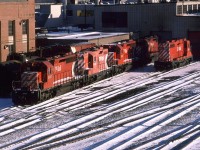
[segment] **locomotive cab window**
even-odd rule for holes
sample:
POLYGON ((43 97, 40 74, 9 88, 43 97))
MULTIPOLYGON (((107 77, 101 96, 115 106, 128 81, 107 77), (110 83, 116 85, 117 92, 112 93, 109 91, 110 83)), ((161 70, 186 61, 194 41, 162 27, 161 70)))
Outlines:
POLYGON ((48 68, 48 74, 51 74, 51 68, 48 68))
POLYGON ((186 40, 184 43, 184 48, 186 49, 188 47, 187 42, 186 40))
POLYGON ((170 48, 176 47, 175 46, 175 44, 170 44, 170 48))
POLYGON ((74 56, 70 57, 65 59, 66 63, 72 62, 76 59, 75 58, 74 56))
POLYGON ((65 62, 66 60, 67 59, 63 59, 58 62, 65 62))

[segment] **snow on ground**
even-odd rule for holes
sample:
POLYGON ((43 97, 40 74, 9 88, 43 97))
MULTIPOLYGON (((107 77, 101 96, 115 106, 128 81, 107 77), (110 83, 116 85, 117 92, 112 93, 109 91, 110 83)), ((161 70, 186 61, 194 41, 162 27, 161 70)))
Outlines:
POLYGON ((166 72, 155 72, 152 64, 129 72, 121 74, 77 90, 65 94, 42 103, 32 106, 19 107, 13 106, 11 99, 0 99, 0 140, 5 142, 0 144, 0 149, 49 149, 49 148, 58 150, 71 149, 79 150, 86 149, 94 149, 98 150, 111 149, 176 149, 191 149, 193 150, 200 149, 199 135, 200 135, 199 125, 200 121, 200 63, 197 62, 186 67, 180 68, 166 72))
POLYGON ((0 110, 6 108, 13 106, 12 99, 10 98, 0 98, 0 110))

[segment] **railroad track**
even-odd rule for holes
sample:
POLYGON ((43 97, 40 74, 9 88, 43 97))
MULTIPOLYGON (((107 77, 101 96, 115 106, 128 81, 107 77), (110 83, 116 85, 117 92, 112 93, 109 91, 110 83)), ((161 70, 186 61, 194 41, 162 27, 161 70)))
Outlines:
MULTIPOLYGON (((156 120, 156 114, 159 117, 167 112, 170 114, 170 111, 176 107, 184 107, 180 110, 193 106, 198 108, 199 106, 195 104, 197 100, 193 102, 187 99, 179 100, 179 104, 173 106, 169 105, 163 106, 157 106, 163 109, 158 109, 154 108, 151 113, 147 110, 136 117, 135 114, 129 116, 125 116, 125 119, 114 120, 109 122, 105 121, 105 119, 113 116, 113 115, 127 112, 134 111, 145 106, 146 105, 169 95, 196 81, 198 81, 200 77, 200 73, 196 72, 185 76, 172 82, 166 82, 160 83, 157 87, 144 90, 143 92, 120 100, 119 102, 115 102, 100 106, 96 108, 91 108, 91 105, 105 101, 110 98, 115 97, 121 92, 122 94, 135 88, 141 86, 156 82, 164 76, 172 72, 146 74, 142 77, 133 78, 125 85, 122 83, 115 84, 113 87, 107 86, 98 90, 91 90, 89 94, 86 90, 90 90, 89 86, 84 89, 85 94, 79 94, 75 91, 66 94, 65 97, 60 96, 49 101, 31 107, 13 108, 10 110, 7 109, 0 113, 0 115, 8 113, 10 114, 14 113, 16 116, 24 113, 24 122, 21 120, 8 121, 10 125, 4 119, 5 125, 0 126, 0 130, 3 131, 2 135, 14 133, 22 129, 34 125, 30 123, 38 123, 44 119, 42 116, 45 115, 45 119, 50 119, 56 114, 67 115, 71 112, 79 111, 81 109, 93 109, 93 112, 89 115, 78 116, 73 120, 69 120, 64 124, 60 125, 56 128, 54 127, 40 133, 37 132, 33 135, 27 136, 16 141, 10 142, 0 145, 0 149, 42 149, 50 146, 52 147, 64 143, 70 144, 79 141, 92 138, 105 133, 106 132, 110 132, 121 126, 129 124, 133 122, 144 122, 145 118, 147 123, 150 118, 156 120), (60 103, 58 102, 68 96, 70 97, 77 96, 75 99, 60 103), (97 93, 103 94, 103 96, 97 98, 97 93), (106 122, 101 124, 101 127, 98 126, 98 122, 106 122), (181 106, 184 102, 189 106, 181 106), (66 140, 62 140, 64 136, 66 140), (80 100, 78 103, 74 102, 80 100), (26 113, 30 111, 32 113, 26 113)), ((198 95, 193 96, 195 97, 190 96, 189 99, 199 99, 198 95)), ((119 144, 115 147, 111 146, 113 148, 119 148, 124 146, 119 144)), ((122 142, 126 146, 133 146, 129 144, 122 142)), ((94 83, 93 87, 97 87, 98 83, 94 83)), ((160 125, 155 123, 154 128, 160 125)), ((175 102, 171 104, 176 104, 175 102)))

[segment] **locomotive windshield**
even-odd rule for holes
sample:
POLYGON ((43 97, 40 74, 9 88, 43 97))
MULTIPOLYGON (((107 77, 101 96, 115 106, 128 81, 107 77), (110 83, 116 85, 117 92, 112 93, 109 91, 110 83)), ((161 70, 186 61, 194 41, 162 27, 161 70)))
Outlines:
POLYGON ((32 71, 41 72, 45 70, 46 66, 41 62, 28 62, 30 63, 26 63, 23 67, 23 69, 22 67, 23 71, 32 71))

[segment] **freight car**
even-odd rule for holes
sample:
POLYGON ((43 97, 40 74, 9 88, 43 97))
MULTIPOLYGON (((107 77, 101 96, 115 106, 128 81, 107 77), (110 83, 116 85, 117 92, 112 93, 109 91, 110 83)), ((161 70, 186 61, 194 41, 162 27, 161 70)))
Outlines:
POLYGON ((34 104, 48 99, 57 95, 59 95, 78 88, 91 83, 95 82, 122 72, 131 68, 132 60, 132 51, 135 45, 135 41, 129 40, 131 41, 124 42, 120 44, 111 45, 107 45, 110 49, 103 47, 97 47, 97 46, 81 50, 79 46, 72 45, 71 48, 74 53, 66 53, 65 55, 53 56, 55 57, 36 59, 36 60, 23 63, 21 68, 22 72, 20 81, 14 81, 13 83, 12 100, 14 104, 19 105, 30 104, 34 104))
POLYGON ((178 39, 176 40, 167 41, 160 43, 159 44, 159 48, 158 59, 159 60, 155 61, 154 65, 157 70, 161 70, 172 69, 186 65, 190 63, 193 59, 193 57, 191 51, 190 41, 185 39, 178 39))

